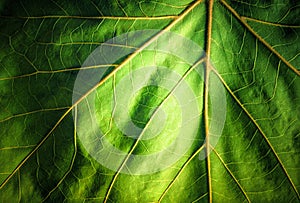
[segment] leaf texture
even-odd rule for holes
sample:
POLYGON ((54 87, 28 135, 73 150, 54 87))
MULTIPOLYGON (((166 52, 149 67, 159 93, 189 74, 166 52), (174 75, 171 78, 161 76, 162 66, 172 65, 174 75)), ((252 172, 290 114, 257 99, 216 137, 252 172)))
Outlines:
MULTIPOLYGON (((247 1, 230 0, 200 1, 196 0, 130 1, 121 0, 111 1, 104 0, 96 1, 15 0, 0 2, 0 147, 0 198, 2 202, 182 202, 300 202, 299 158, 300 116, 300 4, 296 1, 247 1), (132 155, 146 155, 163 150, 175 140, 182 127, 186 127, 193 137, 191 144, 178 160, 161 170, 148 174, 136 174, 132 169, 147 171, 168 159, 135 163, 132 155), (97 149, 98 140, 88 136, 94 129, 87 127, 94 121, 105 134, 105 138, 116 148, 127 155, 115 163, 117 170, 107 167, 93 156, 89 150, 97 149), (114 46, 107 41, 130 32, 152 30, 130 42, 126 41, 117 44, 118 50, 123 50, 126 56, 116 61, 108 61, 104 64, 84 63, 94 50, 106 43, 114 56, 114 46), (129 98, 128 109, 129 118, 120 112, 120 121, 126 126, 130 120, 141 129, 136 138, 128 137, 116 123, 114 116, 117 98, 127 98, 134 83, 141 80, 134 73, 142 67, 149 67, 142 72, 142 81, 150 85, 141 89, 129 98), (222 126, 213 116, 215 107, 212 98, 219 89, 209 88, 220 83, 227 103, 216 112, 226 112, 226 119, 220 135, 212 129, 210 125, 222 126), (74 84, 79 73, 89 74, 96 73, 102 69, 108 70, 95 84, 87 78, 85 94, 74 92, 74 84), (191 108, 187 118, 182 116, 183 107, 173 95, 178 91, 187 92, 184 85, 188 86, 195 97, 184 109, 196 102, 196 108, 191 108), (204 52, 196 52, 175 40, 163 38, 165 32, 174 33, 202 48, 204 52), (184 57, 192 57, 192 62, 169 53, 159 53, 153 48, 161 46, 183 51, 184 57), (128 74, 131 81, 118 92, 118 86, 128 74), (80 138, 79 132, 86 132, 89 149, 80 138), (160 107, 164 110, 166 118, 163 126, 158 118, 163 117, 160 107), (95 106, 95 120, 90 116, 91 106, 95 106), (149 68, 154 66, 167 67, 165 71, 149 68), (159 130, 159 136, 151 138, 151 133, 159 130), (168 71, 174 71, 178 75, 173 77, 168 71), (160 87, 170 85, 170 89, 160 87)), ((108 153, 106 163, 114 161, 108 153)))

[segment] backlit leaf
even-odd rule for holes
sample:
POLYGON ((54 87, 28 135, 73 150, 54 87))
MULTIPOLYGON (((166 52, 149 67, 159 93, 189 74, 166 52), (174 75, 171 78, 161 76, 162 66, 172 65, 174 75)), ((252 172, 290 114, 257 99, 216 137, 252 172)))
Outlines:
POLYGON ((291 0, 254 1, 224 0, 207 1, 175 0, 150 1, 146 0, 84 1, 48 0, 14 0, 0 2, 0 198, 2 202, 155 202, 299 202, 300 136, 300 2, 291 0), (110 152, 100 146, 106 141, 117 151, 110 152), (163 151, 167 153, 162 156, 150 156, 163 151), (103 133, 100 138, 98 130, 103 133))

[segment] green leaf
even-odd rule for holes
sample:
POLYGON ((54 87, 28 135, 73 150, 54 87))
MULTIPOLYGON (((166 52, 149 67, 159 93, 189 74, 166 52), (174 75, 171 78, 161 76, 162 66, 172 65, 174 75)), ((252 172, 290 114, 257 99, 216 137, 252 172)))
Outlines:
POLYGON ((1 202, 84 202, 299 202, 300 136, 300 39, 300 3, 292 0, 254 1, 221 0, 211 1, 174 0, 152 1, 101 0, 97 1, 14 0, 0 2, 0 196, 1 202), (117 151, 108 151, 100 146, 106 141, 117 151), (103 64, 96 62, 101 56, 103 64), (165 151, 163 156, 154 156, 165 151), (117 53, 123 55, 116 60, 117 53))

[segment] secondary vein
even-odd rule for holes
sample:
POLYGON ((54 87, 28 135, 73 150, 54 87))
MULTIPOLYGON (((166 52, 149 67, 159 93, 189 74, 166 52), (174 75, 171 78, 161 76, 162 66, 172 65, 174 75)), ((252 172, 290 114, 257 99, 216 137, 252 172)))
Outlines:
POLYGON ((9 18, 28 19, 57 19, 55 18, 64 19, 78 19, 97 20, 106 20, 104 19, 113 20, 162 20, 171 19, 175 19, 179 16, 170 15, 162 16, 150 16, 152 17, 144 16, 101 16, 77 16, 59 15, 49 15, 47 16, 0 16, 0 18, 9 18))
MULTIPOLYGON (((140 48, 136 50, 130 55, 111 72, 102 80, 100 81, 80 98, 64 113, 51 130, 47 134, 36 146, 18 165, 4 181, 0 186, 1 190, 6 184, 18 171, 28 160, 47 140, 54 131, 68 114, 83 100, 95 90, 100 86, 103 84, 123 67, 143 50, 151 44, 167 31, 168 31, 196 7, 202 0, 198 0, 194 2, 194 3, 187 7, 187 9, 182 12, 178 17, 167 26, 159 32, 153 37, 143 44, 140 48)), ((106 201, 108 197, 109 196, 105 197, 105 201, 106 201)))
MULTIPOLYGON (((147 128, 150 122, 151 121, 149 121, 139 136, 136 140, 134 144, 123 161, 117 172, 115 174, 110 184, 104 199, 104 203, 106 203, 111 192, 115 182, 125 165, 128 160, 141 139, 145 129, 147 128)), ((196 1, 192 4, 174 21, 165 29, 170 28, 178 22, 180 21, 198 5, 202 0, 197 0, 199 1, 196 1)), ((176 85, 167 96, 164 100, 165 101, 171 95, 172 91, 174 91, 178 85, 195 65, 202 62, 201 58, 197 63, 190 68, 176 85)), ((150 119, 154 116, 153 115, 158 111, 155 111, 152 115, 150 119)))
POLYGON ((243 17, 238 14, 226 1, 222 0, 220 0, 221 2, 236 18, 237 19, 248 29, 251 34, 252 34, 264 45, 273 53, 282 61, 294 72, 299 76, 300 76, 300 71, 298 70, 287 60, 278 52, 267 42, 259 35, 255 32, 251 26, 246 22, 246 18, 243 17))
POLYGON ((225 162, 217 151, 213 148, 212 149, 212 150, 216 155, 219 159, 227 171, 234 180, 237 185, 243 194, 247 201, 247 202, 251 202, 246 192, 243 188, 242 186, 232 172, 226 164, 225 162))
POLYGON ((257 19, 244 16, 241 16, 241 19, 246 22, 247 21, 251 21, 259 23, 264 24, 271 26, 279 27, 288 28, 300 28, 300 25, 293 25, 277 23, 265 21, 257 19))
POLYGON ((75 161, 75 160, 77 153, 77 135, 76 137, 77 131, 76 125, 77 119, 77 107, 75 107, 74 125, 74 137, 73 135, 74 143, 74 150, 71 162, 69 167, 67 171, 62 177, 60 180, 53 189, 50 190, 50 191, 42 201, 43 202, 45 202, 50 196, 62 183, 65 179, 71 172, 73 168, 75 161))
POLYGON ((292 187, 296 194, 298 199, 300 199, 300 196, 298 191, 295 185, 287 171, 284 166, 280 158, 277 154, 277 153, 264 132, 258 124, 257 122, 243 105, 239 99, 237 97, 232 91, 224 80, 219 73, 215 70, 213 70, 215 74, 216 74, 223 84, 224 86, 233 98, 238 104, 241 108, 246 114, 256 127, 269 147, 276 158, 279 164, 287 178, 292 187))

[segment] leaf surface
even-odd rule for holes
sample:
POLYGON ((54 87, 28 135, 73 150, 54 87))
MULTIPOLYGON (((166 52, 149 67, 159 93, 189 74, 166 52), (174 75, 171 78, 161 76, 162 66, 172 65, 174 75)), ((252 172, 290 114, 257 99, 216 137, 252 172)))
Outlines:
MULTIPOLYGON (((0 130, 0 199, 4 202, 78 201, 103 202, 299 202, 299 180, 300 90, 300 39, 300 4, 295 1, 238 1, 234 0, 198 1, 185 0, 181 1, 166 0, 162 1, 82 1, 27 0, 23 1, 0 1, 0 130), (193 138, 187 150, 168 167, 150 174, 134 174, 139 171, 153 170, 162 162, 168 163, 167 159, 158 162, 152 161, 134 162, 133 154, 147 156, 155 152, 159 152, 171 145, 184 126, 188 135, 190 131, 193 138), (116 45, 127 55, 116 61, 108 61, 102 65, 84 63, 96 48, 116 37, 129 32, 152 30, 130 42, 124 41, 116 45), (116 148, 126 155, 115 163, 116 170, 107 167, 91 154, 89 150, 97 149, 98 140, 91 136, 93 128, 87 127, 94 121, 104 133, 107 140, 116 148), (212 129, 211 125, 221 126, 214 116, 214 95, 221 90, 209 87, 221 83, 225 93, 226 105, 216 112, 226 111, 226 119, 220 135, 212 129), (108 68, 99 82, 94 83, 87 78, 86 83, 90 88, 86 89, 86 94, 74 92, 74 84, 79 73, 94 74, 103 68, 108 68), (164 38, 166 31, 193 42, 204 50, 205 54, 196 52, 175 40, 164 38), (128 117, 120 111, 119 126, 114 116, 114 109, 119 103, 113 103, 118 97, 129 98, 128 117), (126 95, 140 78, 134 75, 142 67, 147 67, 142 74, 142 81, 150 85, 142 88, 130 97, 126 95), (184 108, 173 95, 177 92, 187 92, 186 85, 195 97, 184 108), (133 139, 120 129, 128 124, 130 120, 141 129, 133 139), (130 83, 118 92, 118 86, 128 75, 130 83), (173 48, 169 53, 155 51, 160 46, 173 48), (184 58, 174 55, 175 50, 182 50, 184 58), (86 132, 86 141, 82 141, 78 132, 86 132), (167 67, 166 71, 148 67, 167 67), (182 111, 187 109, 189 117, 184 117, 182 111), (197 103, 196 108, 188 108, 193 102, 197 103), (152 133, 158 131, 159 136, 151 137, 152 133), (167 71, 176 72, 176 77, 167 71), (201 159, 201 155, 206 155, 207 159, 201 159), (165 116, 160 112, 160 108, 164 110, 165 116), (158 118, 165 118, 163 124, 158 118), (91 106, 95 106, 95 111, 91 111, 91 106), (84 142, 90 144, 88 149, 84 142), (192 63, 187 62, 190 56, 192 63), (95 120, 91 115, 95 113, 95 120)), ((112 159, 113 154, 107 154, 108 164, 112 159)), ((107 43, 107 47, 114 51, 114 45, 107 43)))

